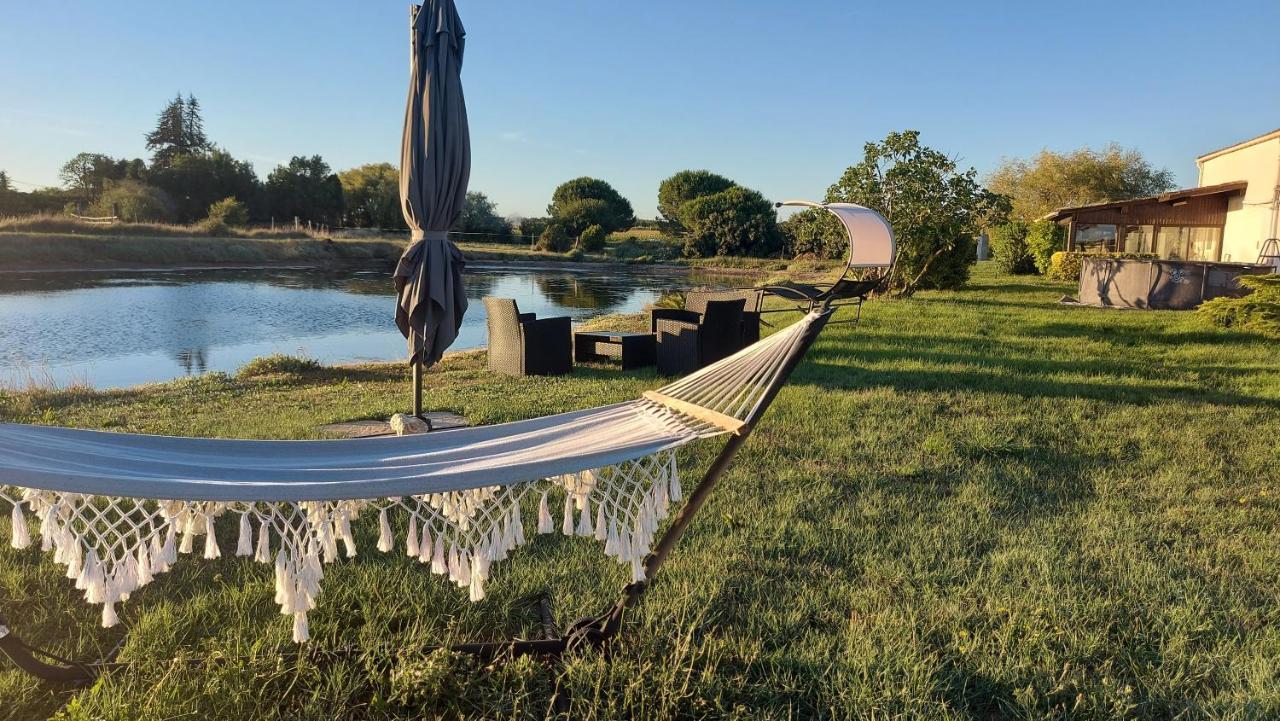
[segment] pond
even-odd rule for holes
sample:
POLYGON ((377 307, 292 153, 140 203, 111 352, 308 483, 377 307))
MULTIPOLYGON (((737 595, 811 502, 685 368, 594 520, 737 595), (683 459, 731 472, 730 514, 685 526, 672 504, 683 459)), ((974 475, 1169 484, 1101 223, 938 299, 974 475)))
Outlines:
MULTIPOLYGON (((154 270, 134 272, 58 272, 0 273, 0 384, 15 386, 81 383, 103 388, 133 385, 211 371, 233 372, 251 358, 276 353, 303 355, 328 363, 393 360, 406 357, 405 343, 394 325, 394 296, 387 267, 333 270, 299 269, 154 270)), ((453 350, 484 347, 487 334, 482 296, 515 297, 522 312, 573 317, 577 321, 608 313, 639 312, 666 293, 691 286, 689 275, 681 269, 584 265, 570 269, 500 264, 471 263, 465 278, 470 307, 453 350)))

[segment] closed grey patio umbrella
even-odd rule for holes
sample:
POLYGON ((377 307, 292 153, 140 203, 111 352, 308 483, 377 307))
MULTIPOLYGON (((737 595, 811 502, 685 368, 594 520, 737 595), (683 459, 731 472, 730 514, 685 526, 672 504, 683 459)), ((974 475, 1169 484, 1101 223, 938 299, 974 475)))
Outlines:
POLYGON ((469 129, 460 77, 465 33, 453 0, 428 0, 423 5, 411 7, 411 75, 402 141, 400 192, 403 214, 411 233, 411 243, 402 256, 393 275, 397 295, 396 324, 407 340, 414 381, 414 416, 422 416, 421 389, 423 369, 439 361, 444 352, 456 339, 467 305, 462 279, 463 255, 446 235, 461 213, 469 180, 470 164, 469 129))

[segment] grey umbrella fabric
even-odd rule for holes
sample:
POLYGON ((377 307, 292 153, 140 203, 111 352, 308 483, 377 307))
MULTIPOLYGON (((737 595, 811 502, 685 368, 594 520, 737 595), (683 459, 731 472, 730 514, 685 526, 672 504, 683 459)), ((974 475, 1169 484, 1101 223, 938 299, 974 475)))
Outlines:
POLYGON ((470 148, 468 123, 460 77, 465 33, 453 0, 430 0, 413 9, 411 27, 411 76, 402 141, 400 189, 403 214, 411 231, 411 244, 401 257, 393 277, 398 299, 395 322, 408 342, 410 361, 429 366, 439 361, 444 352, 456 339, 467 305, 462 279, 463 255, 446 235, 462 211, 470 174, 470 148))

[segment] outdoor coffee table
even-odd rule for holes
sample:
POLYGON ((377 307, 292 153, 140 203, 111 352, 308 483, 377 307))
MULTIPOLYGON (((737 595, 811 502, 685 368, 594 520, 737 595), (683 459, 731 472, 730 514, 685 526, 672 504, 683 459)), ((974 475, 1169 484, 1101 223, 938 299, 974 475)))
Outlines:
POLYGON ((606 331, 578 332, 574 334, 575 362, 597 361, 607 359, 620 359, 623 370, 651 366, 656 363, 656 339, 653 333, 606 331))

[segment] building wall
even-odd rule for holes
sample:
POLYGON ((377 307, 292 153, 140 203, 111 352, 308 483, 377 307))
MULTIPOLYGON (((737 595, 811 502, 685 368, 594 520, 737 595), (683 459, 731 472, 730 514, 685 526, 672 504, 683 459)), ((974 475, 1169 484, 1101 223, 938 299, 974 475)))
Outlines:
POLYGON ((1280 135, 1266 140, 1198 161, 1200 173, 1199 184, 1204 186, 1243 180, 1249 182, 1245 194, 1233 196, 1229 199, 1223 238, 1222 260, 1233 262, 1255 262, 1264 240, 1280 235, 1273 203, 1280 181, 1280 135))

